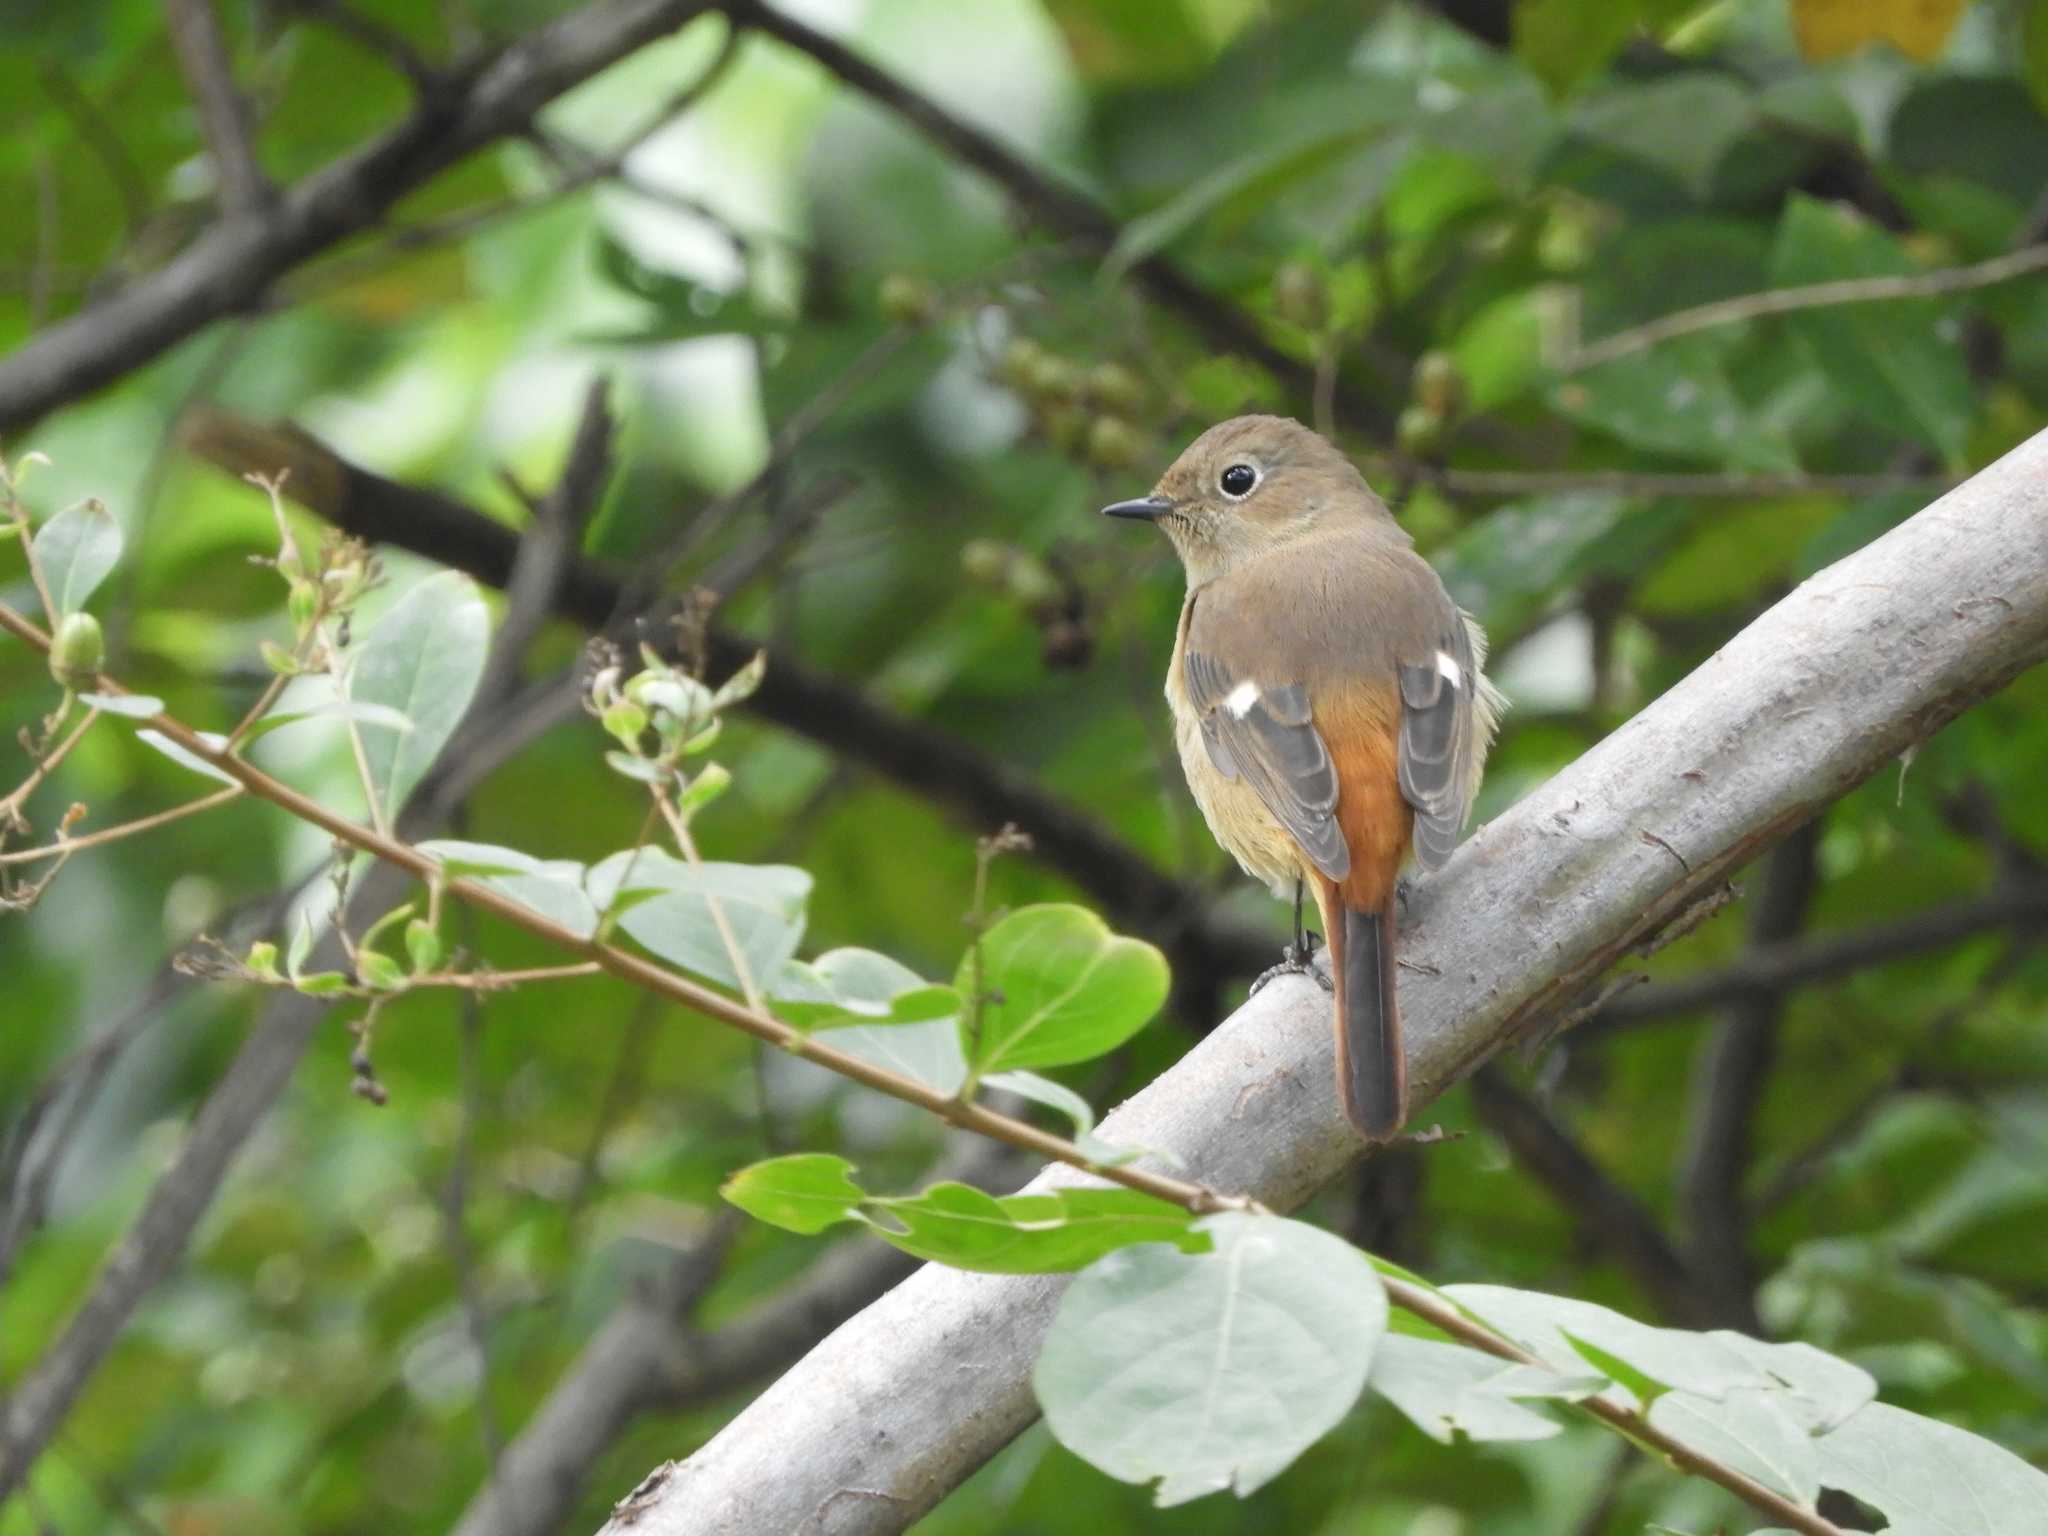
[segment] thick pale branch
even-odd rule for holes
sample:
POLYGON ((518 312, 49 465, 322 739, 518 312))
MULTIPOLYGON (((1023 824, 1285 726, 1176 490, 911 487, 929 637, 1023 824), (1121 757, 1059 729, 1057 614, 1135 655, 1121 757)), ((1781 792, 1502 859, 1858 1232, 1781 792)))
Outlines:
MULTIPOLYGON (((1425 1103, 1522 1030, 1564 1006, 1603 970, 1792 828, 2048 653, 2048 435, 2039 436, 1856 555, 1810 579, 1634 720, 1475 837, 1415 898, 1402 996, 1415 1099, 1425 1103)), ((898 1531, 934 1504, 1034 1418, 1029 1371, 1064 1285, 1057 1277, 993 1278, 930 1266, 839 1330, 635 1505, 630 1535, 898 1531), (833 1499, 849 1486, 883 1491, 885 1499, 833 1499)), ((1327 997, 1306 980, 1279 979, 1103 1124, 1105 1137, 1175 1154, 1201 1182, 1288 1208, 1328 1181, 1360 1151, 1338 1109, 1329 1059, 1327 997)))

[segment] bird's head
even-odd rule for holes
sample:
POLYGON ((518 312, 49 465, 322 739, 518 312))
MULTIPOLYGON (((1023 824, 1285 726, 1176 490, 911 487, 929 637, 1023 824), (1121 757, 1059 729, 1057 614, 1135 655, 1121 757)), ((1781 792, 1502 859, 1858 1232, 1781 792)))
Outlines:
POLYGON ((1252 414, 1228 420, 1201 434, 1165 472, 1150 495, 1104 507, 1104 515, 1153 521, 1165 530, 1183 561, 1191 586, 1200 586, 1250 560, 1343 519, 1372 519, 1394 530, 1393 519, 1352 463, 1327 440, 1293 419, 1252 414))

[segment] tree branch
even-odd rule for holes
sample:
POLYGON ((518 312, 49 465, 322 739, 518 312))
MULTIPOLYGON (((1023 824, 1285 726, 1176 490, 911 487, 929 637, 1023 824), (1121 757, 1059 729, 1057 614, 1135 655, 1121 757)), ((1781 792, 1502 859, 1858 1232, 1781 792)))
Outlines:
MULTIPOLYGON (((1475 837, 1417 893, 1407 948, 1425 967, 1400 978, 1414 1101, 1422 1105, 1520 1031, 1565 1005, 1621 955, 1818 810, 2048 653, 2048 435, 2044 433, 1860 552, 1810 579, 1644 712, 1475 837)), ((1059 1277, 990 1277, 929 1266, 830 1337, 636 1504, 620 1536, 719 1536, 796 1530, 841 1487, 881 1489, 889 1498, 833 1503, 833 1533, 895 1532, 932 1506, 1035 1416, 1028 1374, 1064 1284, 1059 1277)), ((1202 1180, 1287 1209, 1338 1173, 1360 1150, 1337 1108, 1328 1043, 1327 997, 1307 980, 1279 979, 1103 1123, 1101 1135, 1178 1156, 1202 1180)))
POLYGON ((1699 1328, 1736 1326, 1756 1329, 1753 1311, 1730 1312, 1722 1306, 1671 1242, 1653 1212, 1627 1188, 1619 1184, 1493 1061, 1473 1073, 1469 1087, 1481 1120, 1505 1141, 1517 1165, 1549 1188, 1583 1233, 1625 1270, 1664 1316, 1680 1326, 1699 1328))
MULTIPOLYGON (((479 1491, 453 1529, 454 1536, 552 1536, 572 1514, 590 1468, 636 1418, 648 1412, 678 1413, 789 1367, 822 1337, 910 1274, 916 1261, 877 1239, 859 1238, 836 1245, 792 1283, 713 1332, 698 1332, 690 1322, 696 1303, 712 1279, 734 1224, 723 1222, 703 1247, 680 1253, 660 1275, 624 1300, 581 1352, 501 1457, 494 1482, 479 1491)), ((1010 1187, 1022 1170, 1011 1152, 998 1144, 969 1139, 931 1176, 993 1189, 1010 1187)))
POLYGON ((1574 373, 1641 351, 1667 340, 1710 328, 1811 309, 1892 300, 1933 298, 1995 286, 2048 268, 2048 244, 2035 244, 1977 263, 1916 273, 1835 280, 1742 295, 1678 311, 1585 345, 1572 345, 1558 365, 1561 373, 1574 373))
MULTIPOLYGON (((1744 1183, 1750 1166, 1751 1127, 1774 1060, 1784 993, 1754 992, 1732 1000, 1703 1042, 1700 1063, 1693 1075, 1693 1099, 1679 1183, 1679 1199, 1689 1268, 1715 1296, 1719 1311, 1753 1333, 1757 1329, 1744 1183)), ((1793 938, 1803 923, 1815 883, 1820 817, 1792 833, 1768 855, 1751 913, 1751 946, 1764 949, 1793 938)))
POLYGON ((111 382, 213 321, 254 305, 275 280, 301 261, 373 225, 405 194, 492 141, 524 130, 543 106, 588 78, 709 9, 708 0, 595 0, 497 52, 450 69, 404 122, 285 190, 258 217, 219 220, 174 260, 79 314, 48 329, 0 362, 0 433, 15 433, 45 412, 111 382))
POLYGON ((2000 929, 2033 927, 2048 921, 2048 880, 2037 879, 1973 900, 1940 907, 1904 919, 1792 942, 1753 948, 1725 967, 1654 983, 1617 994, 1589 1017, 1582 1030, 1595 1034, 1690 1013, 1748 996, 1793 990, 1807 984, 1893 963, 2000 929))
POLYGON ((257 211, 269 201, 273 192, 256 153, 254 131, 247 105, 236 86, 228 52, 211 0, 165 0, 168 28, 174 52, 194 98, 217 179, 221 207, 232 216, 257 211))
MULTIPOLYGON (((986 131, 962 119, 866 59, 835 38, 759 0, 721 0, 732 23, 771 37, 813 59, 842 83, 900 117, 929 142, 999 186, 1026 215, 1052 233, 1079 241, 1101 254, 1114 246, 1122 230, 1112 214, 1085 194, 1044 174, 986 131)), ((1272 342, 1251 314, 1195 284, 1167 258, 1154 253, 1132 264, 1129 276, 1152 301, 1176 313, 1215 346, 1258 363, 1304 399, 1316 393, 1315 367, 1272 342)), ((1348 420, 1381 436, 1390 427, 1392 415, 1385 407, 1363 398, 1340 378, 1331 382, 1331 397, 1348 420)))

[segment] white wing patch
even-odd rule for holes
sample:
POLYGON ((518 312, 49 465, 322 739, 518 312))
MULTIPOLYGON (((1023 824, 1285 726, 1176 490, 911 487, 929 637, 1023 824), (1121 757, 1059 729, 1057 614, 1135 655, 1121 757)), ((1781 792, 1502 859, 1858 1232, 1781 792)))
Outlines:
POLYGON ((1458 661, 1447 652, 1439 651, 1435 658, 1437 670, 1449 683, 1454 690, 1463 687, 1463 673, 1458 661))
POLYGON ((1259 701, 1260 690, 1256 682, 1248 680, 1236 685, 1223 700, 1224 707, 1228 710, 1232 718, 1242 720, 1259 701))

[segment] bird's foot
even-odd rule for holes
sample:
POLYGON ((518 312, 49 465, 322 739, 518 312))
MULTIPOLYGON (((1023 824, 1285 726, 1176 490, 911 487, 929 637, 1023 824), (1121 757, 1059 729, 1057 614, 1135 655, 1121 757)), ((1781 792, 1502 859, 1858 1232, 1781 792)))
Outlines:
POLYGON ((1289 974, 1304 974, 1314 980, 1327 992, 1334 993, 1334 984, 1330 977, 1314 963, 1315 943, 1314 936, 1305 934, 1300 943, 1283 947, 1281 962, 1261 973, 1251 984, 1250 993, 1255 996, 1268 982, 1279 976, 1289 974))

